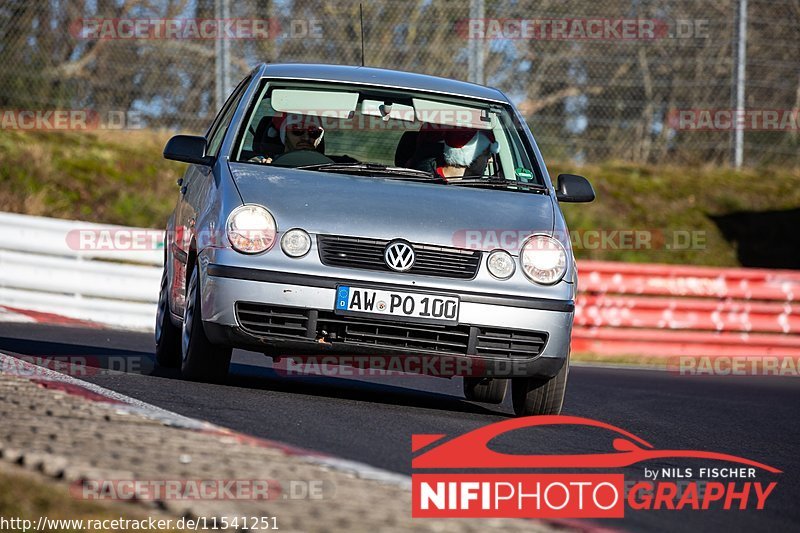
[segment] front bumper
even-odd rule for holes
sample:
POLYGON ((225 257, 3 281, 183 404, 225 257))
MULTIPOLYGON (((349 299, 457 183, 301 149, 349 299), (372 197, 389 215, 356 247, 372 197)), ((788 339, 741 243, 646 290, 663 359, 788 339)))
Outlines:
MULTIPOLYGON (((458 326, 426 326, 410 323, 401 323, 382 317, 364 319, 335 315, 333 311, 337 283, 347 283, 406 291, 410 289, 425 291, 426 287, 391 285, 212 264, 201 264, 202 315, 205 331, 212 342, 277 355, 307 355, 324 353, 448 357, 479 364, 468 368, 479 369, 482 375, 505 377, 533 376, 550 378, 555 375, 563 365, 569 352, 574 309, 573 301, 504 296, 489 296, 481 293, 457 292, 461 300, 458 326), (251 322, 254 316, 278 316, 290 324, 282 328, 264 327, 254 331, 251 322), (424 340, 408 339, 418 333, 424 340)), ((430 292, 443 293, 441 289, 429 288, 430 292)))

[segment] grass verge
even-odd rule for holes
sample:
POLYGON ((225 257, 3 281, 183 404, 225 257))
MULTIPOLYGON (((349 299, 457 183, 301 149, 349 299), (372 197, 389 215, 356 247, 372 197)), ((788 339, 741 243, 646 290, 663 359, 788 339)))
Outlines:
MULTIPOLYGON (((590 204, 564 204, 563 209, 572 233, 576 256, 580 259, 728 266, 738 266, 737 245, 726 240, 711 217, 734 213, 789 210, 800 205, 800 169, 763 168, 738 171, 723 167, 653 167, 611 161, 606 163, 579 167, 560 163, 551 164, 549 170, 554 179, 560 173, 579 173, 588 177, 596 188, 597 200, 590 204), (612 231, 651 231, 650 246, 619 247, 620 236, 612 231), (586 231, 603 230, 612 238, 605 244, 587 239, 586 231), (702 243, 686 241, 692 234, 702 243)), ((143 130, 122 132, 27 132, 0 130, 0 210, 61 218, 156 228, 163 226, 177 199, 176 179, 184 173, 185 165, 163 159, 161 153, 170 133, 143 130)))

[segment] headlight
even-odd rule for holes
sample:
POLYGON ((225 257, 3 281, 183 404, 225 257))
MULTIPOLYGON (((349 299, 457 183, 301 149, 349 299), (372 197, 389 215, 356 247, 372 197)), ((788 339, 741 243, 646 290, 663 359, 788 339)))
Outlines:
POLYGON ((311 238, 307 232, 301 229, 294 228, 285 232, 281 240, 281 246, 285 254, 294 258, 298 258, 307 254, 311 247, 311 238))
POLYGON ((551 285, 560 281, 566 272, 567 260, 566 252, 562 244, 554 238, 544 235, 533 235, 526 240, 521 249, 520 260, 524 274, 531 280, 540 284, 551 285))
POLYGON ((277 229, 274 219, 267 209, 258 205, 244 205, 233 210, 229 216, 226 224, 227 236, 233 248, 240 252, 251 254, 259 253, 269 250, 274 244, 277 229))
POLYGON ((513 274, 515 270, 515 265, 512 256, 507 252, 503 250, 494 250, 489 255, 487 261, 488 270, 496 278, 503 280, 510 278, 513 274))

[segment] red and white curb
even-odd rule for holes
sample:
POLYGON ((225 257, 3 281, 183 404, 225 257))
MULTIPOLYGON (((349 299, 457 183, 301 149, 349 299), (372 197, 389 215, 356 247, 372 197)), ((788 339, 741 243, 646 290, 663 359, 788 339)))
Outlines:
POLYGON ((37 321, 35 318, 31 317, 26 314, 13 309, 4 307, 0 307, 0 322, 23 323, 36 323, 37 321))
POLYGON ((79 326, 87 328, 98 329, 103 327, 103 325, 90 321, 63 316, 58 314, 5 306, 0 306, 0 322, 15 323, 30 323, 79 326))
POLYGON ((331 456, 325 454, 279 442, 247 435, 200 420, 184 416, 100 386, 54 370, 40 366, 16 357, 0 353, 0 373, 25 378, 46 388, 60 390, 70 394, 81 396, 87 400, 107 405, 118 413, 137 414, 170 426, 232 438, 241 443, 279 450, 286 454, 301 458, 306 461, 350 474, 358 478, 392 484, 410 490, 411 484, 410 477, 378 468, 359 462, 331 456))

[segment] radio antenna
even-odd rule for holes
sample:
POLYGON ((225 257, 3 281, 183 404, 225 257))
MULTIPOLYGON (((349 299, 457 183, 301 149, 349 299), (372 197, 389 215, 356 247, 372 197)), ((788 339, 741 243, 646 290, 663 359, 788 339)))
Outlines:
POLYGON ((360 18, 361 44, 361 67, 365 66, 364 30, 363 17, 363 5, 359 2, 360 18))

